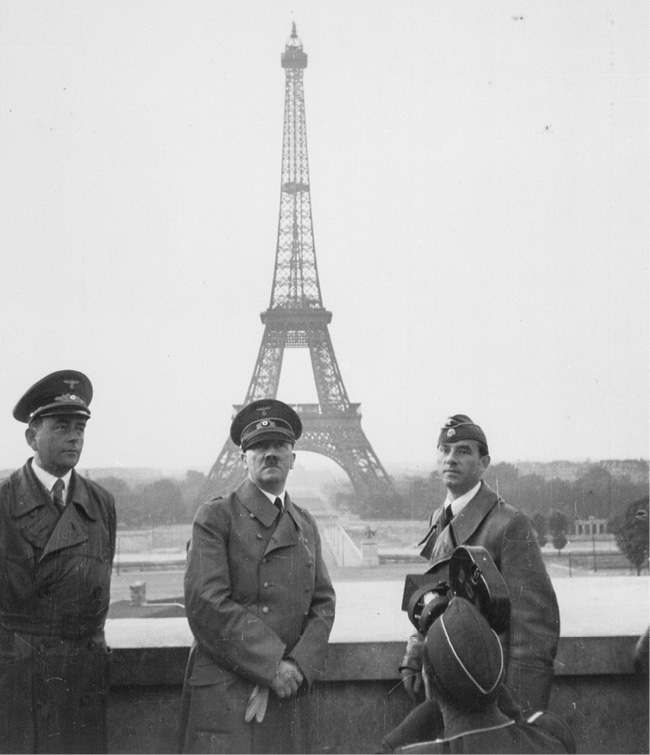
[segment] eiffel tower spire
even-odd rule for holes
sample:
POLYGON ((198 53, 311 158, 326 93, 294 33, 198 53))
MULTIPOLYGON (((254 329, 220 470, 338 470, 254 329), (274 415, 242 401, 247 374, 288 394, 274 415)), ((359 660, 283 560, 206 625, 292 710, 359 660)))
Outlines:
MULTIPOLYGON (((303 434, 296 449, 315 452, 331 458, 347 473, 357 494, 366 497, 379 494, 394 495, 393 485, 361 428, 360 405, 349 400, 334 352, 328 327, 333 315, 323 307, 315 250, 311 203, 303 79, 308 60, 294 23, 281 60, 285 73, 285 97, 280 211, 273 281, 269 308, 260 315, 265 328, 253 375, 243 404, 234 406, 235 412, 255 399, 276 398, 285 348, 309 349, 319 404, 293 404, 303 420, 303 434)), ((239 452, 229 438, 208 475, 208 492, 212 494, 229 492, 243 478, 244 472, 239 461, 239 452)))

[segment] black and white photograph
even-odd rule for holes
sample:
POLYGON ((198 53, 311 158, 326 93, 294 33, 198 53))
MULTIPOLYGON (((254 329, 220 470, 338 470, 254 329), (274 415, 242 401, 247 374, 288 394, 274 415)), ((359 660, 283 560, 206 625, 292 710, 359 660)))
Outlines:
POLYGON ((637 0, 136 0, 0 0, 0 245, 2 249, 0 431, 0 753, 648 753, 649 501, 649 9, 637 0))

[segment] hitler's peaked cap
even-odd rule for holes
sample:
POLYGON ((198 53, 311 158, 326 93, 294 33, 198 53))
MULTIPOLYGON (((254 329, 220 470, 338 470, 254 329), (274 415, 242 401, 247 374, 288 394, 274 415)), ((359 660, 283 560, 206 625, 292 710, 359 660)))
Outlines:
POLYGON ((425 643, 427 660, 442 692, 452 704, 465 711, 479 710, 497 697, 504 670, 503 651, 498 637, 478 609, 467 600, 455 595, 445 611, 433 624, 427 634, 425 643))
POLYGON ((230 436, 235 445, 241 446, 241 450, 245 451, 253 445, 266 440, 279 440, 294 444, 302 432, 302 423, 300 417, 290 406, 276 399, 262 399, 253 402, 240 410, 232 421, 230 432, 230 436))
POLYGON ((73 370, 61 370, 50 374, 40 380, 30 387, 14 407, 13 416, 18 421, 28 423, 35 419, 48 416, 71 415, 77 415, 88 418, 92 415, 89 408, 93 394, 92 384, 87 376, 80 372, 73 370))
POLYGON ((475 440, 484 444, 486 448, 488 447, 486 435, 480 426, 476 424, 466 415, 457 414, 447 418, 440 432, 437 445, 448 443, 454 443, 463 440, 475 440))

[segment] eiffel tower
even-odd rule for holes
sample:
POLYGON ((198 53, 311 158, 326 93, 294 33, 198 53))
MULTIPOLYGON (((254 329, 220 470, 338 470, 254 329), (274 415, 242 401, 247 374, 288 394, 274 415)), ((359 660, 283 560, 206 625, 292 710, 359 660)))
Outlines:
MULTIPOLYGON (((243 404, 234 406, 235 412, 255 399, 276 398, 285 349, 309 349, 318 400, 318 404, 293 404, 303 421, 303 434, 295 448, 324 455, 336 462, 348 475, 357 495, 367 498, 381 494, 395 495, 393 484, 372 448, 361 426, 360 404, 350 402, 334 352, 328 328, 333 315, 323 307, 315 252, 310 191, 303 79, 303 72, 307 65, 307 57, 293 22, 292 31, 280 60, 286 74, 280 211, 275 265, 270 305, 260 316, 265 329, 253 375, 243 404)), ((212 495, 229 493, 244 477, 239 449, 228 439, 207 477, 207 493, 212 495)))

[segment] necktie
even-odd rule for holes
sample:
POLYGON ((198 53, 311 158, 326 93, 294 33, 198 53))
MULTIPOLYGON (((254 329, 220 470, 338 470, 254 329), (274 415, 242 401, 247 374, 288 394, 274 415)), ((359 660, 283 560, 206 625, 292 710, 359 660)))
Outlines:
POLYGON ((55 504, 61 509, 65 508, 65 505, 63 497, 63 492, 65 486, 63 480, 59 478, 56 481, 52 489, 52 497, 55 504))
POLYGON ((278 509, 281 515, 283 513, 284 509, 283 503, 280 497, 276 497, 274 504, 278 509))
POLYGON ((453 518, 453 516, 451 504, 445 506, 442 518, 442 525, 443 529, 449 525, 453 518))

